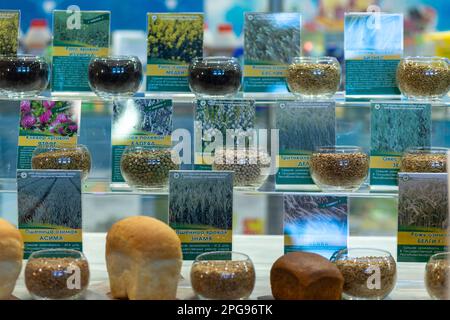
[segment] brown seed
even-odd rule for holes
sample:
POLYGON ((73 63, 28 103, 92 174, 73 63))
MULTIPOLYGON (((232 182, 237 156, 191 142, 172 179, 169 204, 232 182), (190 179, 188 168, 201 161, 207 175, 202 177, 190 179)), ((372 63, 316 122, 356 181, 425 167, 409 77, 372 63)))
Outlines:
POLYGON ((447 172, 447 158, 446 154, 439 154, 411 153, 407 153, 402 157, 401 161, 400 172, 412 172, 435 173, 443 173, 447 172))
POLYGON ((340 70, 339 66, 334 64, 312 63, 294 63, 289 66, 287 73, 287 82, 291 92, 306 95, 321 96, 319 95, 331 96, 335 94, 338 89, 340 82, 340 70))
POLYGON ((425 282, 428 293, 434 298, 442 300, 448 300, 449 298, 450 289, 449 285, 450 285, 449 279, 450 275, 450 266, 449 261, 444 259, 445 260, 436 260, 428 263, 426 266, 425 282))

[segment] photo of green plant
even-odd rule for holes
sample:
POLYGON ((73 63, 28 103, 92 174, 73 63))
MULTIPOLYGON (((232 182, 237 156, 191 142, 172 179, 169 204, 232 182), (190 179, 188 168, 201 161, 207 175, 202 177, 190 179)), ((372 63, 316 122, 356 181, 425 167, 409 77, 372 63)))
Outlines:
POLYGON ((443 173, 425 174, 405 174, 399 173, 399 203, 398 216, 399 229, 407 229, 410 227, 447 229, 448 225, 448 195, 447 174, 443 173))
POLYGON ((190 63, 193 58, 203 56, 203 14, 160 14, 148 13, 148 37, 147 46, 148 58, 154 63, 161 62, 186 63, 190 63))
POLYGON ((19 171, 17 180, 18 188, 18 202, 19 224, 22 228, 27 227, 64 227, 78 229, 82 229, 81 198, 81 182, 80 173, 74 172, 72 177, 52 177, 50 173, 48 177, 29 177, 27 171, 19 171))
POLYGON ((20 12, 18 11, 0 11, 0 54, 7 55, 12 54, 16 54, 18 49, 19 28, 20 12))
POLYGON ((215 228, 225 230, 232 230, 233 190, 233 179, 232 172, 221 172, 199 171, 194 172, 170 171, 170 178, 169 207, 169 220, 172 227, 180 228, 201 229, 215 228))
POLYGON ((279 142, 280 152, 313 151, 316 147, 320 146, 335 145, 335 114, 334 105, 330 104, 326 104, 321 106, 316 104, 311 106, 295 103, 283 103, 282 101, 276 110, 275 121, 276 123, 275 128, 279 129, 279 142))
POLYGON ((408 148, 413 147, 430 146, 431 142, 431 108, 429 104, 417 105, 411 105, 407 104, 403 105, 395 104, 389 105, 374 103, 371 109, 371 148, 372 152, 392 152, 399 153, 403 152, 408 148))

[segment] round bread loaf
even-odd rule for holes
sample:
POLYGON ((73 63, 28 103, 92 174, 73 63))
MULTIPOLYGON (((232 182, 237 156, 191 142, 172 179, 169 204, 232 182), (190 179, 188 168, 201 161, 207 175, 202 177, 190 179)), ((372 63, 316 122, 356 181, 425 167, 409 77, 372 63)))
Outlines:
POLYGON ((272 294, 275 299, 284 300, 340 300, 342 294, 344 279, 338 268, 327 259, 317 254, 304 252, 291 252, 279 258, 272 267, 270 277, 272 294))
POLYGON ((24 246, 21 234, 15 227, 4 219, 0 219, 0 299, 2 300, 10 298, 15 286, 17 279, 19 276, 21 271, 23 256, 23 246, 24 246))

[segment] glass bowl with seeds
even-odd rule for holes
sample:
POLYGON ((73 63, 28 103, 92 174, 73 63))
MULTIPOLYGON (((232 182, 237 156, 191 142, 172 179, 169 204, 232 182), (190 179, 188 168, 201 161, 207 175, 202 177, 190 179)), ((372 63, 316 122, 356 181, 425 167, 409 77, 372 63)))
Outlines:
POLYGON ((294 94, 304 98, 332 98, 338 90, 339 88, 341 77, 341 68, 339 63, 335 57, 295 57, 289 66, 287 72, 286 80, 290 91, 294 94))
POLYGON ((234 171, 234 187, 238 189, 257 189, 262 185, 270 173, 271 163, 271 158, 266 151, 253 148, 237 147, 231 148, 219 148, 215 151, 213 160, 212 169, 220 171, 234 171))
POLYGON ((163 189, 167 188, 169 179, 169 171, 179 169, 179 165, 172 160, 171 148, 156 148, 149 146, 128 146, 124 151, 122 155, 120 165, 121 169, 121 173, 124 179, 129 186, 134 189, 143 191, 148 190, 163 189))
POLYGON ((438 300, 450 300, 450 252, 443 252, 431 256, 425 267, 425 284, 427 291, 431 298, 438 300))
POLYGON ((222 251, 218 252, 210 252, 199 255, 195 260, 192 266, 190 275, 192 287, 197 296, 201 299, 210 300, 243 300, 249 298, 255 286, 255 268, 250 258, 246 255, 242 253, 227 251, 222 251))
POLYGON ((398 65, 396 75, 398 88, 405 97, 413 99, 424 100, 430 100, 439 99, 445 96, 449 92, 450 86, 450 72, 449 59, 442 57, 407 57, 402 59, 398 65))
POLYGON ((29 258, 25 268, 25 281, 26 287, 33 299, 42 300, 71 300, 83 298, 87 289, 89 284, 90 274, 88 262, 83 253, 76 250, 64 249, 47 249, 32 253, 29 258))
POLYGON ((447 173, 447 155, 448 149, 444 148, 434 147, 417 147, 408 149, 402 156, 400 164, 400 172, 407 172, 430 173, 447 173))
POLYGON ((317 148, 312 154, 310 160, 310 170, 311 176, 315 184, 323 191, 329 192, 350 191, 354 191, 358 190, 367 178, 369 169, 369 156, 360 147, 354 146, 327 146, 317 148))
POLYGON ((393 290, 396 284, 397 276, 397 268, 395 260, 388 251, 378 249, 362 248, 351 248, 338 251, 329 259, 338 267, 344 278, 343 298, 350 300, 381 300, 387 297, 393 290))
POLYGON ((91 169, 91 155, 87 147, 83 145, 77 145, 72 147, 62 147, 36 148, 33 152, 31 162, 32 169, 49 170, 82 170, 81 177, 83 181, 86 180, 91 169))

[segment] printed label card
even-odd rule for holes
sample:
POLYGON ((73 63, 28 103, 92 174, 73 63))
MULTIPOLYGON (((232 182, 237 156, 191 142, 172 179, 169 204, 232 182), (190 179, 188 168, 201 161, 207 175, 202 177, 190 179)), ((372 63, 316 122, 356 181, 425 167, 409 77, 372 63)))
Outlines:
POLYGON ((400 94, 396 84, 396 72, 397 66, 403 54, 403 14, 390 14, 375 12, 373 13, 349 13, 345 14, 344 33, 345 66, 346 78, 346 95, 396 95, 400 94))
POLYGON ((92 57, 99 56, 106 56, 109 54, 110 38, 110 12, 106 11, 87 11, 69 10, 57 10, 53 11, 53 52, 52 77, 52 91, 91 91, 88 81, 88 66, 92 57))
POLYGON ((169 182, 170 186, 169 199, 169 219, 170 225, 177 233, 181 240, 184 260, 194 260, 200 254, 212 251, 232 251, 233 184, 233 172, 229 171, 171 171, 169 182))
POLYGON ((427 262, 430 257, 436 253, 447 251, 448 245, 448 223, 449 219, 448 202, 448 188, 447 173, 399 173, 399 198, 398 217, 397 258, 399 262, 427 262))
POLYGON ((19 43, 20 12, 21 11, 15 10, 0 10, 0 55, 13 55, 17 54, 19 43))
POLYGON ((194 58, 203 56, 203 32, 204 18, 202 13, 148 13, 148 29, 147 54, 148 58, 147 63, 147 91, 186 92, 190 91, 188 83, 188 68, 189 64, 194 58))
POLYGON ((414 147, 426 147, 431 145, 431 104, 400 102, 372 102, 371 107, 371 144, 370 167, 370 185, 394 186, 398 185, 398 174, 400 166, 401 155, 409 148, 414 147))
POLYGON ((300 251, 315 252, 329 259, 336 251, 347 248, 348 230, 348 197, 306 195, 292 194, 287 193, 283 195, 284 209, 284 252, 300 251))
POLYGON ((144 99, 126 99, 112 101, 113 107, 112 134, 112 183, 120 183, 125 181, 121 173, 120 165, 122 155, 127 146, 134 146, 149 147, 156 150, 170 149, 172 145, 171 140, 173 107, 172 100, 144 99))
POLYGON ((309 165, 311 154, 317 147, 334 145, 336 144, 335 121, 335 102, 296 102, 281 102, 277 107, 275 113, 276 128, 279 130, 279 144, 278 171, 276 177, 276 182, 277 186, 289 185, 291 187, 302 185, 309 185, 313 187, 314 183, 310 175, 309 165))
POLYGON ((222 142, 222 146, 226 146, 228 138, 234 137, 235 141, 231 145, 240 145, 244 146, 250 142, 256 143, 254 135, 254 127, 256 119, 256 109, 254 100, 197 100, 195 115, 195 169, 202 170, 210 170, 213 159, 211 158, 215 150, 209 150, 213 143, 220 143, 220 138, 222 142), (227 134, 227 130, 233 135, 227 134))
POLYGON ((290 63, 292 58, 301 55, 301 15, 298 13, 258 13, 246 12, 244 24, 244 92, 288 92, 285 79, 287 68, 290 63))
POLYGON ((32 169, 31 161, 33 152, 37 148, 43 148, 72 147, 77 145, 80 123, 81 105, 81 101, 77 100, 69 101, 26 100, 25 100, 20 101, 20 117, 18 147, 18 156, 17 169, 32 169))
POLYGON ((74 249, 82 252, 82 217, 81 194, 81 171, 45 170, 17 170, 19 228, 25 244, 25 260, 35 251, 46 249, 74 249))

